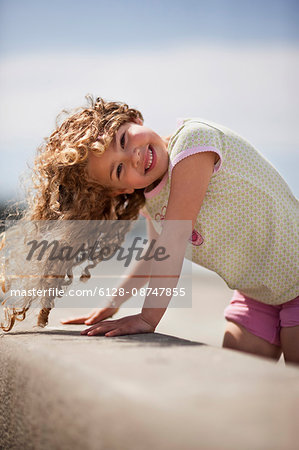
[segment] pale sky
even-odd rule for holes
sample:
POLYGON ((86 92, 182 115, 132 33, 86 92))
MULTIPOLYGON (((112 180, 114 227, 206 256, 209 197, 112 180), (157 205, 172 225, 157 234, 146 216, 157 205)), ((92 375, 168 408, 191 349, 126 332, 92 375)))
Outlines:
POLYGON ((174 131, 177 117, 202 117, 227 126, 240 134, 252 143, 273 163, 298 197, 299 185, 297 173, 299 140, 298 133, 299 101, 298 95, 299 61, 298 5, 296 1, 271 0, 230 1, 150 1, 146 2, 128 1, 73 1, 63 0, 41 1, 1 0, 0 5, 0 98, 1 198, 14 198, 22 193, 22 188, 17 189, 19 176, 34 157, 35 149, 53 129, 56 115, 63 109, 82 105, 87 92, 113 100, 124 101, 141 110, 145 118, 145 124, 161 134, 168 134, 174 131))

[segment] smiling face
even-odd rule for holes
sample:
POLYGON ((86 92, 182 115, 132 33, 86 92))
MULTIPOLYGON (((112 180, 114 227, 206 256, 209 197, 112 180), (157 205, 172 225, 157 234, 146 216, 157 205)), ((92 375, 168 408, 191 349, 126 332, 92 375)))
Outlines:
POLYGON ((112 189, 115 195, 126 193, 133 193, 135 189, 141 189, 149 186, 156 181, 162 178, 168 168, 169 157, 167 150, 167 140, 163 139, 151 129, 144 127, 141 120, 135 122, 128 122, 119 127, 114 138, 103 154, 99 156, 90 151, 88 158, 87 169, 90 176, 104 186, 112 189))

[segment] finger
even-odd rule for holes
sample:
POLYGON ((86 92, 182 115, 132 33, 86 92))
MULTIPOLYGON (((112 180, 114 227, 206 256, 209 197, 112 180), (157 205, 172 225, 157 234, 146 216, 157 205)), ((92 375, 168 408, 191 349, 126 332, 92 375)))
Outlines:
POLYGON ((124 334, 128 334, 129 333, 125 333, 120 329, 116 329, 112 330, 106 333, 105 334, 106 337, 110 337, 119 336, 124 334))
POLYGON ((99 323, 98 323, 93 326, 86 329, 81 332, 82 335, 90 335, 101 334, 105 334, 105 332, 109 331, 115 327, 114 322, 116 321, 105 321, 107 322, 99 323))
POLYGON ((100 326, 96 327, 98 328, 92 328, 94 329, 88 328, 80 332, 82 333, 79 334, 84 335, 89 335, 95 331, 97 333, 95 334, 100 334, 101 330, 100 326))
POLYGON ((108 331, 112 331, 112 328, 109 327, 107 330, 107 327, 100 326, 96 328, 95 328, 92 330, 87 332, 87 336, 105 335, 108 331))
POLYGON ((117 310, 116 310, 113 308, 107 307, 99 311, 95 311, 85 322, 86 325, 91 325, 103 320, 104 320, 113 316, 117 310))
POLYGON ((87 316, 82 316, 84 317, 80 317, 64 319, 63 319, 59 321, 63 324, 84 324, 86 319, 89 317, 87 316))
POLYGON ((99 321, 95 324, 87 329, 87 331, 91 331, 96 328, 101 327, 108 327, 108 328, 112 326, 117 321, 113 320, 107 320, 107 321, 100 323, 99 322, 99 321))
POLYGON ((87 333, 87 336, 95 336, 99 335, 104 336, 105 334, 105 330, 103 330, 99 328, 97 329, 95 329, 87 333))
POLYGON ((100 321, 101 320, 102 320, 101 314, 94 314, 94 315, 86 320, 85 321, 84 323, 87 325, 92 325, 100 321))
POLYGON ((92 316, 93 317, 88 318, 85 322, 86 325, 91 325, 108 318, 113 316, 112 315, 111 312, 103 311, 99 312, 101 313, 97 313, 92 316))

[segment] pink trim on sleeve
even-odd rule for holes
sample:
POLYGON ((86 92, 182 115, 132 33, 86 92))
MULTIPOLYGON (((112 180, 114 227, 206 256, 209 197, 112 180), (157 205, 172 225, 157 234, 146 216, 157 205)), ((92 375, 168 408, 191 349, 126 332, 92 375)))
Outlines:
POLYGON ((178 128, 182 126, 184 123, 186 119, 180 118, 178 118, 176 122, 176 124, 178 128))
POLYGON ((171 169, 173 169, 178 162, 179 162, 185 158, 194 154, 199 153, 210 151, 215 152, 220 158, 218 161, 214 166, 213 174, 218 172, 220 169, 222 165, 222 155, 220 151, 217 148, 209 146, 198 146, 193 148, 189 148, 182 152, 177 155, 174 159, 171 164, 171 169))

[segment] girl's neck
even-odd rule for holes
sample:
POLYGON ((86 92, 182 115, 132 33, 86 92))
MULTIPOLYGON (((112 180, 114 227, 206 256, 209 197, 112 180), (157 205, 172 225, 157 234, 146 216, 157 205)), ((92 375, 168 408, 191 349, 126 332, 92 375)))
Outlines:
POLYGON ((160 178, 156 180, 150 185, 148 186, 144 189, 144 192, 149 192, 151 191, 161 182, 162 178, 160 178))

